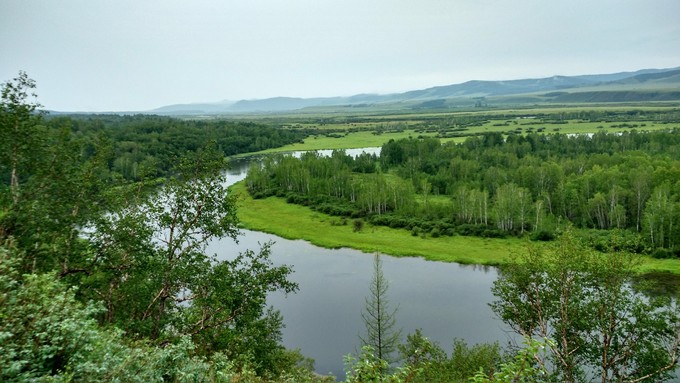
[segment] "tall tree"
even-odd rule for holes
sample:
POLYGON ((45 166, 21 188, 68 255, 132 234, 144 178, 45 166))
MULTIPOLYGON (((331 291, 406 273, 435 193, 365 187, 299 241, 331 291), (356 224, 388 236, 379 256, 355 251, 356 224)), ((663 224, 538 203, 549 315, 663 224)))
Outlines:
POLYGON ((396 316, 397 308, 391 309, 389 304, 389 300, 387 296, 389 284, 382 271, 382 263, 379 253, 374 253, 373 274, 370 286, 369 294, 365 299, 365 306, 362 312, 362 318, 366 327, 366 334, 360 337, 363 346, 370 346, 374 351, 376 357, 389 363, 395 362, 393 354, 397 351, 402 331, 396 328, 396 316))
POLYGON ((648 236, 650 244, 654 247, 662 247, 673 248, 676 242, 678 225, 677 222, 676 203, 672 200, 671 189, 667 182, 655 188, 645 206, 643 218, 643 226, 648 236))
POLYGON ((40 139, 36 122, 32 115, 40 105, 36 100, 37 96, 34 92, 36 86, 35 81, 29 78, 26 72, 20 71, 18 77, 3 84, 1 93, 0 110, 0 155, 2 159, 1 163, 7 163, 9 167, 10 187, 12 199, 14 204, 18 203, 20 178, 26 174, 20 174, 21 166, 30 164, 32 158, 31 153, 35 153, 36 149, 35 143, 40 139))
POLYGON ((106 146, 93 139, 86 160, 83 142, 72 135, 69 124, 46 128, 41 114, 36 111, 40 106, 35 97, 35 82, 22 71, 18 77, 3 84, 0 106, 0 240, 9 237, 22 252, 22 269, 27 272, 50 271, 60 267, 62 275, 72 272, 72 256, 83 243, 78 237, 78 231, 88 225, 89 218, 106 210, 105 191, 111 187, 111 183, 107 184, 108 162, 106 146))
POLYGON ((273 267, 269 259, 269 246, 265 246, 260 254, 246 252, 232 261, 219 261, 205 253, 208 242, 214 239, 228 237, 235 239, 238 235, 235 197, 227 194, 221 169, 223 163, 221 153, 210 148, 197 152, 194 158, 180 161, 177 176, 173 177, 155 194, 145 201, 132 202, 118 211, 112 211, 97 221, 96 230, 89 235, 94 245, 92 263, 85 265, 90 276, 84 282, 104 300, 108 308, 106 320, 120 325, 131 333, 164 341, 180 332, 193 335, 231 324, 246 312, 256 310, 255 321, 263 312, 266 292, 280 288, 289 293, 298 287, 285 279, 291 271, 289 267, 273 267), (174 331, 165 332, 171 324, 174 331))
POLYGON ((551 339, 549 363, 554 380, 564 382, 598 381, 603 382, 659 382, 667 380, 678 363, 680 339, 680 313, 676 302, 667 297, 646 297, 630 288, 629 281, 635 269, 635 259, 622 253, 604 256, 589 249, 578 241, 568 229, 552 248, 546 249, 533 249, 518 258, 516 263, 506 268, 494 284, 493 293, 499 299, 492 303, 493 310, 515 331, 524 337, 551 339))

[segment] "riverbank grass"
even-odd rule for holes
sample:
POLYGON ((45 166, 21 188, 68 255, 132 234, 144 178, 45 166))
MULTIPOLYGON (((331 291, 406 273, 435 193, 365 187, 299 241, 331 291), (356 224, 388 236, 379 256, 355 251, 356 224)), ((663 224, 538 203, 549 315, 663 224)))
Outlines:
MULTIPOLYGON (((238 215, 242 226, 247 229, 271 233, 289 239, 304 239, 317 246, 328 248, 352 248, 368 253, 378 252, 394 256, 415 256, 434 261, 455 262, 464 264, 501 265, 512 262, 512 255, 527 251, 527 239, 510 238, 499 239, 458 236, 443 236, 438 238, 413 236, 410 231, 366 224, 357 232, 354 227, 353 220, 335 217, 314 211, 307 207, 288 203, 282 198, 271 197, 263 199, 253 199, 247 192, 243 181, 231 186, 230 191, 237 194, 239 203, 238 215)), ((639 272, 669 272, 680 275, 680 262, 675 260, 644 257, 639 268, 639 272)))
POLYGON ((365 224, 360 231, 354 231, 353 220, 339 218, 316 212, 306 207, 287 203, 284 199, 273 197, 255 200, 249 196, 243 183, 237 183, 231 190, 239 195, 239 205, 238 214, 244 228, 271 233, 289 239, 304 239, 317 246, 328 248, 352 248, 369 253, 378 252, 395 256, 416 256, 435 261, 456 262, 466 264, 497 265, 509 263, 511 253, 525 250, 525 241, 517 238, 497 239, 458 236, 450 237, 446 236, 437 238, 414 236, 407 230, 365 224))

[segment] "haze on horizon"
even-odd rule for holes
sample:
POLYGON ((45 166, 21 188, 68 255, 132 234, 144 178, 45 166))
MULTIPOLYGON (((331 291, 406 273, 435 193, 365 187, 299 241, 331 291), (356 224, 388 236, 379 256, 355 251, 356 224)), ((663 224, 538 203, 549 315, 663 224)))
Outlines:
POLYGON ((76 1, 4 0, 0 2, 0 83, 15 77, 21 69, 37 81, 39 100, 46 109, 65 111, 143 111, 170 104, 264 98, 280 96, 301 97, 347 96, 362 93, 392 93, 475 80, 504 80, 569 75, 610 73, 651 68, 668 68, 680 66, 680 1, 674 0, 557 0, 548 2, 536 0, 507 1, 497 0, 376 0, 368 2, 356 0, 233 0, 164 1, 106 0, 76 1))

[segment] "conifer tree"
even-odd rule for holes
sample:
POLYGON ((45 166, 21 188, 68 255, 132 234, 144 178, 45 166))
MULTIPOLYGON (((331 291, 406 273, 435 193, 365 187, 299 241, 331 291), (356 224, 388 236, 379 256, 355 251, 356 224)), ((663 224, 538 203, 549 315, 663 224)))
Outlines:
POLYGON ((363 346, 369 346, 373 348, 376 357, 389 363, 395 362, 394 355, 400 340, 401 334, 401 330, 396 328, 396 316, 397 308, 391 309, 387 295, 389 284, 382 271, 382 262, 380 258, 380 253, 374 254, 373 271, 373 276, 371 281, 369 294, 365 299, 365 306, 362 312, 362 318, 366 327, 366 334, 360 337, 363 346))

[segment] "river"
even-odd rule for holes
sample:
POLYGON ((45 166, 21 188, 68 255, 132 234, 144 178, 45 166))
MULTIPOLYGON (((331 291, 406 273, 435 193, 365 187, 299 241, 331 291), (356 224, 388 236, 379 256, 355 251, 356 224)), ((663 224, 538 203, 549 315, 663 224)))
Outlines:
MULTIPOLYGON (((364 332, 364 324, 361 318, 373 271, 372 255, 351 249, 327 249, 318 247, 302 240, 289 240, 270 234, 243 229, 237 243, 228 238, 212 242, 207 250, 223 259, 231 259, 248 248, 257 251, 262 243, 273 241, 272 260, 277 265, 292 265, 294 272, 290 279, 299 284, 299 292, 287 295, 276 293, 269 296, 268 303, 282 313, 284 319, 283 344, 290 349, 300 349, 304 356, 314 358, 316 371, 322 374, 331 374, 341 379, 345 377, 343 357, 350 353, 355 354, 360 347, 359 334, 364 332)), ((400 258, 382 255, 383 273, 389 284, 388 298, 392 308, 398 308, 396 315, 397 326, 403 330, 403 337, 421 328, 423 333, 450 353, 454 338, 462 339, 471 344, 486 342, 498 342, 504 346, 517 340, 502 321, 495 317, 489 306, 494 299, 490 289, 498 276, 497 268, 428 261, 421 258, 400 258)), ((244 179, 249 163, 249 159, 239 159, 232 162, 227 174, 228 185, 244 179)), ((362 152, 379 153, 379 148, 346 150, 351 156, 362 152)), ((331 151, 320 151, 327 156, 331 151)))
MULTIPOLYGON (((286 264, 293 266, 294 272, 290 279, 298 283, 300 288, 296 294, 271 294, 268 303, 280 311, 284 317, 283 344, 289 349, 300 349, 303 354, 314 359, 317 372, 324 374, 330 373, 340 378, 344 377, 343 357, 360 349, 359 334, 365 330, 361 315, 368 293, 373 270, 372 255, 351 249, 324 249, 301 240, 289 240, 273 235, 243 229, 237 243, 228 238, 211 243, 207 251, 223 258, 230 258, 247 249, 257 250, 263 242, 273 241, 272 258, 276 265, 286 264)), ((504 346, 511 338, 504 324, 494 316, 488 305, 493 299, 490 289, 497 276, 496 268, 427 261, 420 258, 401 258, 382 256, 384 277, 390 282, 388 296, 391 307, 398 308, 396 316, 397 326, 402 329, 404 337, 420 328, 425 335, 450 352, 454 338, 465 339, 469 344, 498 341, 504 346)), ((233 161, 227 176, 228 184, 243 180, 248 166, 248 160, 233 161)), ((359 154, 362 150, 346 151, 350 154, 359 154)), ((377 148, 367 150, 375 154, 377 148)))

